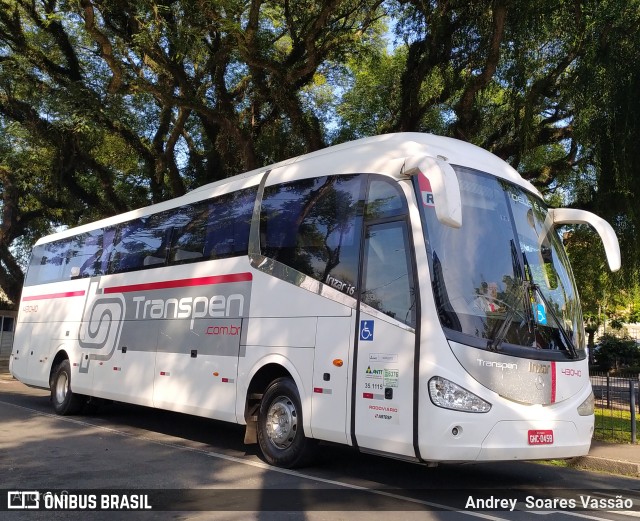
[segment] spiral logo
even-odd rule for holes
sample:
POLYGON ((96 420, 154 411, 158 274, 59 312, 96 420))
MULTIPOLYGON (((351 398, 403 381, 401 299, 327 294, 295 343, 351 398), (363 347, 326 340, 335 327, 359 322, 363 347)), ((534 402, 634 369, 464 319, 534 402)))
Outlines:
POLYGON ((82 349, 92 349, 91 354, 86 354, 81 357, 80 372, 87 372, 90 360, 108 360, 112 357, 120 337, 125 309, 125 301, 121 295, 96 295, 97 283, 92 285, 89 295, 94 295, 93 299, 88 300, 80 329, 79 344, 82 349))
POLYGON ((107 349, 115 346, 120 328, 122 319, 124 312, 124 302, 122 298, 110 296, 108 297, 98 297, 90 308, 87 319, 83 321, 83 325, 80 337, 80 343, 83 348, 102 349, 107 349))

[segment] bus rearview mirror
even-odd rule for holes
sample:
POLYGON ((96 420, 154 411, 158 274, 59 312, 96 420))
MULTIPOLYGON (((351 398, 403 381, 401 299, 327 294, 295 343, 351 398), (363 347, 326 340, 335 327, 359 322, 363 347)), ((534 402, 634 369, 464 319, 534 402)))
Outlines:
POLYGON ((460 187, 456 173, 448 162, 429 156, 414 156, 406 159, 404 166, 404 174, 409 176, 416 175, 423 175, 429 180, 433 194, 433 200, 438 221, 447 226, 459 229, 462 225, 462 211, 460 187))
POLYGON ((603 243, 610 270, 614 272, 619 270, 621 266, 621 257, 618 239, 611 225, 603 219, 592 213, 584 210, 564 208, 550 209, 549 213, 554 226, 558 226, 568 224, 587 224, 593 227, 599 235, 603 243))

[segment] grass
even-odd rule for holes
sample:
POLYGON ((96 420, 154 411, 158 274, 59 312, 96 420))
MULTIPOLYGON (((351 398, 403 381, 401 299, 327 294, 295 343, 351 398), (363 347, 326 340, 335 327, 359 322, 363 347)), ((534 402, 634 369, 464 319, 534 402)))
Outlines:
MULTIPOLYGON (((629 410, 618 410, 595 408, 595 429, 593 438, 597 440, 612 443, 631 443, 631 415, 629 410)), ((564 459, 556 459, 552 460, 547 460, 537 461, 537 463, 554 466, 562 467, 566 467, 570 466, 569 461, 564 459)), ((640 440, 640 431, 636 437, 640 440)))
POLYGON ((595 426, 594 439, 601 441, 613 443, 631 443, 631 415, 629 410, 616 410, 596 408, 595 413, 595 426))

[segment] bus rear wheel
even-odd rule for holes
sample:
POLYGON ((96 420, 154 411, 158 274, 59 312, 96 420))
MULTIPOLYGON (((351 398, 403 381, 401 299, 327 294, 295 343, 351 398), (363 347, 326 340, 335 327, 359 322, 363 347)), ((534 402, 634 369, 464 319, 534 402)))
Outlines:
POLYGON ((315 441, 305 437, 303 428, 301 403, 295 383, 289 378, 278 378, 270 384, 263 396, 258 415, 257 435, 260 448, 265 459, 268 463, 278 467, 291 468, 299 467, 309 463, 313 456, 315 448, 315 441))
POLYGON ((60 415, 71 415, 80 412, 84 404, 84 396, 76 394, 71 390, 71 373, 69 361, 65 359, 55 367, 51 380, 51 399, 55 412, 60 415))

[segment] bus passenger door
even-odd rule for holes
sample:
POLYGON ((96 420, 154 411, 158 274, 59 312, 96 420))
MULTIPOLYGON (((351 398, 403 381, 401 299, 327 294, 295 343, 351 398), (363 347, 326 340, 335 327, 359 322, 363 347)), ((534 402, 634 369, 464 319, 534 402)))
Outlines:
POLYGON ((347 415, 349 366, 353 335, 353 316, 331 316, 329 317, 318 317, 316 344, 314 352, 313 389, 312 400, 312 431, 314 438, 345 444, 348 444, 348 419, 347 415))
POLYGON ((407 224, 404 219, 365 226, 362 272, 362 288, 356 330, 357 351, 353 402, 352 435, 359 448, 411 457, 416 456, 413 444, 414 420, 414 358, 416 346, 416 336, 417 298, 414 289, 414 272, 407 224))

